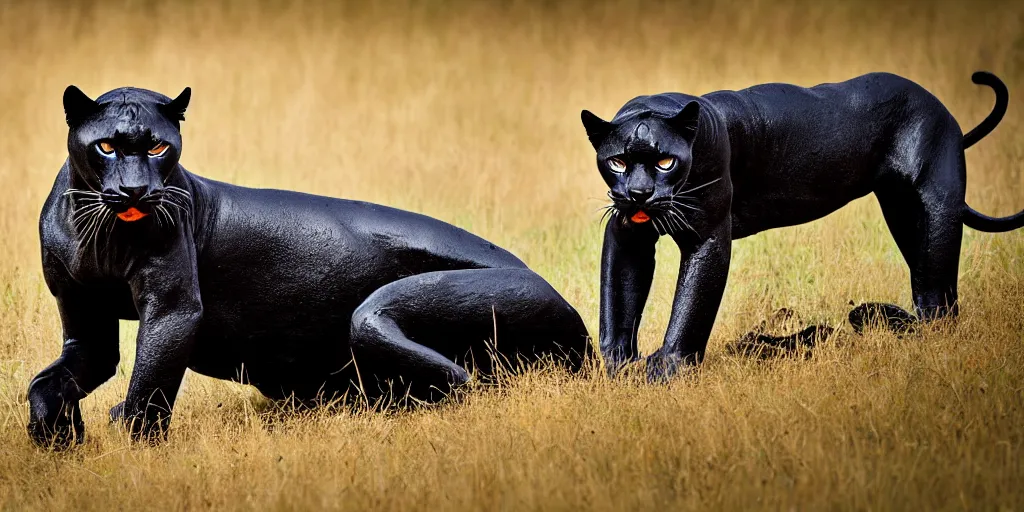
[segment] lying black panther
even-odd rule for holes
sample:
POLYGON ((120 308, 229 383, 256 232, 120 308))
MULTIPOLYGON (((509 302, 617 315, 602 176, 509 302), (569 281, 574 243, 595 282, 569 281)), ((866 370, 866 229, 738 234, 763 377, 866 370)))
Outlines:
POLYGON ((377 205, 285 191, 243 188, 198 177, 177 164, 182 148, 179 124, 191 96, 188 88, 174 100, 147 90, 121 88, 93 100, 72 85, 64 93, 69 155, 40 214, 40 232, 45 280, 58 302, 65 337, 61 356, 31 381, 29 435, 38 443, 64 447, 84 438, 78 402, 114 374, 119 360, 117 319, 140 319, 135 364, 125 401, 110 412, 128 423, 135 439, 165 432, 185 368, 220 379, 245 380, 270 398, 312 400, 358 390, 372 396, 388 393, 432 401, 470 378, 463 365, 474 365, 481 374, 549 356, 576 371, 591 352, 587 331, 577 312, 546 282, 512 254, 468 232, 432 218, 377 205))
MULTIPOLYGON (((674 93, 638 97, 625 104, 610 123, 585 110, 581 118, 597 154, 597 164, 612 199, 602 255, 600 345, 610 375, 638 356, 637 331, 653 277, 656 239, 667 234, 673 238, 683 254, 671 317, 662 347, 647 358, 648 379, 664 380, 681 366, 701 362, 724 289, 730 263, 731 241, 773 228, 798 224, 820 218, 873 191, 896 242, 910 269, 913 300, 918 317, 924 321, 957 314, 957 272, 963 225, 987 232, 1007 231, 1024 226, 1024 212, 1000 220, 983 215, 965 205, 965 149, 989 133, 1004 115, 1009 97, 1005 86, 994 74, 975 72, 973 82, 994 88, 997 105, 984 122, 964 137, 955 119, 936 98, 914 82, 891 74, 870 74, 839 83, 806 88, 783 84, 765 84, 738 91, 720 91, 697 97, 674 93)), ((865 317, 862 307, 850 319, 865 317)))

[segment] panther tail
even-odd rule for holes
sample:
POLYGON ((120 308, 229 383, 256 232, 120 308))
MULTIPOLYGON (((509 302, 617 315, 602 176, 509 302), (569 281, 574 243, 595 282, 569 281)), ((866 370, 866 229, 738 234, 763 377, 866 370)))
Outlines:
POLYGON ((1010 216, 998 218, 985 215, 977 211, 965 204, 965 208, 963 220, 964 225, 979 231, 994 233, 1011 231, 1019 228, 1024 227, 1024 211, 1022 211, 1010 216))
MULTIPOLYGON (((981 71, 972 74, 972 81, 976 84, 990 86, 996 94, 996 103, 991 113, 977 126, 968 132, 963 138, 963 146, 965 150, 990 133, 1002 119, 1007 109, 1008 101, 1008 90, 1004 83, 992 73, 981 71)), ((1024 227, 1024 210, 1008 217, 998 218, 987 216, 975 210, 965 203, 963 223, 973 229, 986 232, 1005 232, 1024 227)))
POLYGON ((977 71, 972 76, 972 81, 976 84, 989 86, 993 89, 996 95, 996 103, 991 113, 977 126, 968 132, 963 138, 963 150, 969 148, 991 132, 998 124, 1002 119, 1007 109, 1008 103, 1008 90, 1004 83, 996 76, 991 73, 983 71, 977 71))

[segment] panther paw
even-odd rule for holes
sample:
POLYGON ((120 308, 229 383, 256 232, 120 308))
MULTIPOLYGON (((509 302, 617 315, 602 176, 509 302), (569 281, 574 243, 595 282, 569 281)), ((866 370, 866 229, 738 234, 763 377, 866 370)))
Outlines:
POLYGON ((647 357, 646 364, 647 381, 650 383, 666 383, 681 372, 691 369, 696 367, 693 356, 685 357, 673 352, 667 352, 659 350, 647 357))
POLYGON ((77 403, 70 406, 52 408, 43 403, 36 403, 30 404, 30 417, 27 427, 27 431, 30 438, 37 446, 57 451, 66 450, 84 442, 85 428, 77 403))
POLYGON ((607 375, 609 379, 614 379, 620 375, 626 368, 640 360, 639 356, 634 356, 621 359, 605 359, 605 367, 607 375))

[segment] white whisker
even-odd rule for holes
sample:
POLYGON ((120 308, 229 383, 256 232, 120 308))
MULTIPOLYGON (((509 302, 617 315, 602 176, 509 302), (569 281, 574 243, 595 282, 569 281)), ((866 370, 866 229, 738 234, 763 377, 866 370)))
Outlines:
POLYGON ((94 210, 88 214, 89 219, 84 228, 80 232, 79 250, 87 247, 92 236, 98 228, 100 219, 103 217, 99 210, 94 210))
POLYGON ((173 186, 165 186, 164 189, 168 192, 182 197, 191 201, 192 194, 188 191, 179 187, 173 186))
POLYGON ((681 230, 681 227, 676 216, 675 212, 671 211, 666 212, 669 214, 666 218, 667 223, 671 226, 673 232, 678 231, 676 230, 681 230))
POLYGON ((656 232, 659 236, 665 234, 665 230, 658 218, 652 216, 651 220, 653 225, 654 225, 656 232))
POLYGON ((113 223, 113 214, 111 210, 107 209, 102 214, 99 222, 92 236, 92 239, 94 251, 94 257, 98 258, 98 236, 107 224, 107 220, 111 220, 111 226, 113 223))
POLYGON ((711 185, 723 179, 721 176, 704 184, 690 189, 679 192, 678 194, 685 194, 696 191, 711 185))
POLYGON ((691 231, 699 236, 699 234, 693 227, 685 218, 680 211, 676 210, 672 210, 674 215, 676 215, 679 220, 683 223, 683 225, 691 231))
POLYGON ((78 221, 92 214, 98 210, 100 210, 105 206, 101 203, 96 203, 85 206, 74 211, 73 220, 77 225, 78 221))
POLYGON ((78 189, 67 189, 62 195, 67 197, 80 196, 95 197, 99 197, 103 195, 98 192, 82 190, 78 189))
POLYGON ((704 211, 702 209, 696 206, 685 203, 678 201, 673 201, 673 204, 690 209, 691 210, 700 212, 704 211))
POLYGON ((176 225, 176 221, 164 204, 160 204, 156 206, 156 210, 158 214, 162 214, 166 219, 167 223, 170 227, 174 227, 176 225))
POLYGON ((96 222, 99 217, 100 209, 95 209, 88 212, 83 216, 82 221, 79 227, 81 235, 85 236, 96 222))

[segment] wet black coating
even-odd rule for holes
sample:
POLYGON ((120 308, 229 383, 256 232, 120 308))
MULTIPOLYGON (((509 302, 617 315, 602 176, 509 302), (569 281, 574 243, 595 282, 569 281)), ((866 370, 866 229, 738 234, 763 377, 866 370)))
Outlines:
POLYGON ((315 400, 364 391, 370 400, 388 393, 434 401, 470 378, 463 366, 473 366, 484 376, 496 370, 487 348, 509 367, 550 355, 576 370, 592 350, 581 317, 548 283, 510 253, 470 233, 435 219, 374 204, 285 191, 244 188, 201 178, 178 164, 182 145, 179 125, 191 97, 188 88, 175 100, 147 90, 124 88, 108 92, 94 101, 73 86, 65 91, 69 158, 60 171, 41 214, 40 233, 45 280, 58 302, 64 336, 63 354, 31 381, 29 435, 39 444, 63 448, 81 440, 84 433, 78 402, 114 374, 119 361, 118 319, 140 319, 135 364, 125 401, 112 409, 112 418, 127 421, 135 438, 159 439, 166 428, 186 368, 215 378, 245 381, 273 399, 315 400), (146 216, 132 222, 116 216, 133 208, 146 216))
MULTIPOLYGON (((918 319, 930 320, 957 313, 957 273, 963 225, 985 231, 1007 231, 1024 226, 1024 212, 1002 219, 986 217, 965 204, 966 175, 964 150, 993 130, 1007 109, 1008 94, 1005 85, 991 73, 977 72, 973 81, 994 88, 997 106, 984 122, 965 136, 953 116, 931 93, 909 80, 892 74, 873 73, 842 82, 806 88, 778 83, 760 85, 739 91, 720 91, 698 97, 675 93, 638 97, 625 104, 610 123, 585 110, 581 118, 597 154, 597 164, 612 199, 602 255, 600 345, 610 375, 638 357, 637 330, 653 278, 656 240, 666 234, 673 238, 683 254, 672 311, 663 346, 646 359, 650 380, 664 380, 684 365, 701 362, 727 280, 732 241, 772 228, 800 224, 821 218, 853 200, 874 192, 893 236, 910 269, 912 293, 918 319)), ((857 327, 874 317, 903 318, 889 307, 874 305, 856 310, 850 317, 857 327)))

